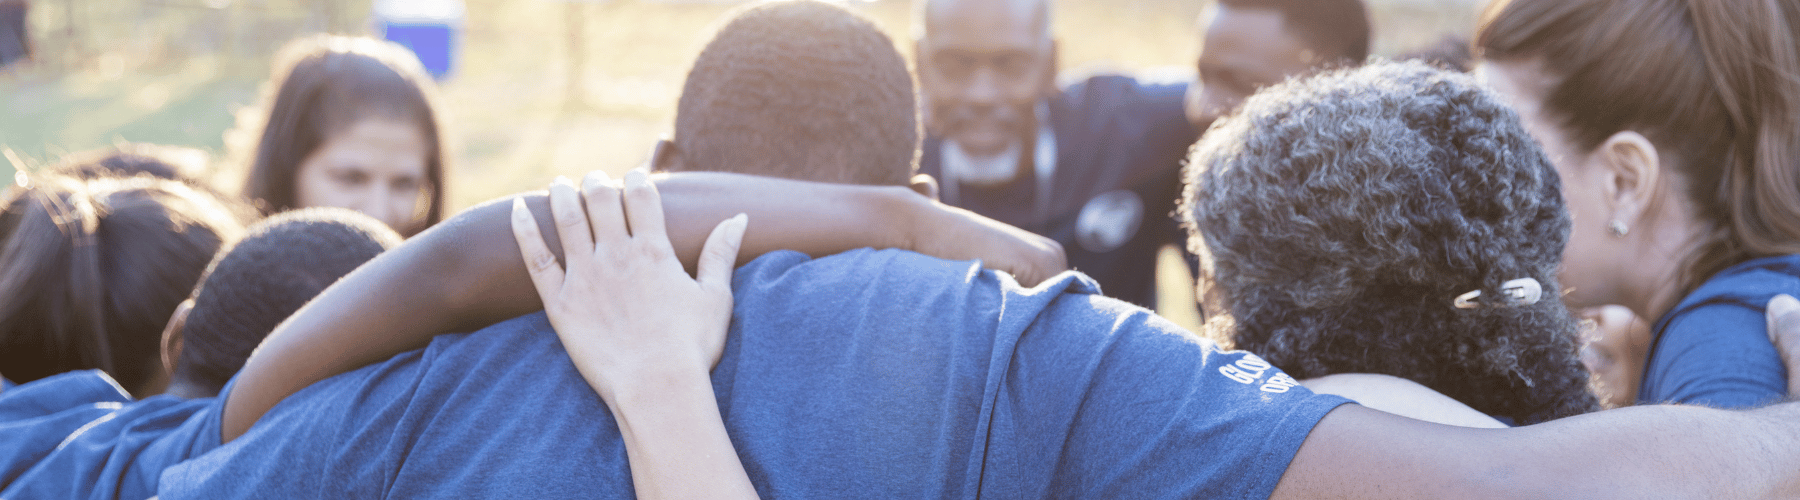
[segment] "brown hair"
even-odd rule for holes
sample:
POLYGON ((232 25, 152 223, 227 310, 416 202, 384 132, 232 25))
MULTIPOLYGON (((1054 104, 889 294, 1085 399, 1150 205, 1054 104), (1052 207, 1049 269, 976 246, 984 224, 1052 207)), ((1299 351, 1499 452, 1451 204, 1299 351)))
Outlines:
POLYGON ((136 391, 160 369, 159 347, 160 333, 178 304, 188 296, 215 251, 240 231, 242 222, 226 200, 185 184, 146 175, 86 180, 45 173, 9 191, 0 220, 0 234, 6 238, 0 248, 0 370, 17 383, 76 369, 103 369, 124 386, 136 391))
POLYGON ((913 174, 919 147, 918 113, 911 72, 892 42, 874 23, 840 6, 809 0, 760 3, 736 12, 700 53, 687 77, 677 106, 673 140, 687 170, 726 171, 815 181, 880 185, 907 185, 913 174))
POLYGON ((295 181, 299 165, 334 133, 349 127, 360 120, 374 116, 406 120, 417 125, 427 142, 426 180, 428 189, 419 227, 399 228, 410 235, 439 222, 443 214, 445 154, 435 109, 435 88, 416 57, 399 45, 374 39, 321 35, 294 40, 280 51, 271 81, 279 85, 265 99, 268 114, 252 157, 244 192, 266 215, 298 207, 295 181))
POLYGON ((1688 196, 1715 227, 1710 242, 1689 258, 1682 277, 1685 291, 1726 267, 1751 258, 1800 252, 1800 33, 1800 4, 1787 0, 1645 0, 1628 2, 1589 0, 1497 0, 1484 13, 1473 44, 1479 56, 1491 60, 1540 59, 1548 72, 1560 79, 1545 93, 1545 107, 1581 149, 1590 150, 1618 131, 1636 130, 1652 140, 1688 182, 1688 196))

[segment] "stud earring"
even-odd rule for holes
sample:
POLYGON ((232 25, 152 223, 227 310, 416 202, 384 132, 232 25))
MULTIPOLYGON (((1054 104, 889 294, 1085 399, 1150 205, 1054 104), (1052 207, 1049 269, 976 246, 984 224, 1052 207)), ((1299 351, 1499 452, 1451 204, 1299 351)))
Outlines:
POLYGON ((1616 237, 1625 237, 1629 232, 1629 227, 1619 220, 1611 220, 1607 225, 1607 229, 1609 233, 1616 237))

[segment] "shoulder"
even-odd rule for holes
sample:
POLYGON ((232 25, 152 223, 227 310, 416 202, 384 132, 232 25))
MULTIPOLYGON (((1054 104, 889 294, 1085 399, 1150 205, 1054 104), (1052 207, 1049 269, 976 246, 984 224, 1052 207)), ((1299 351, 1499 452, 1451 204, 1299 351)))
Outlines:
POLYGON ((1013 465, 1008 472, 1022 477, 1001 488, 1017 489, 998 496, 1055 496, 1057 492, 1101 498, 1267 498, 1314 424, 1347 399, 1313 393, 1263 359, 1243 351, 1227 351, 1143 309, 1107 297, 1064 294, 1056 301, 1006 354, 1007 362, 996 400, 1004 402, 993 414, 989 458, 1013 465))
POLYGON ((1062 95, 1068 102, 1095 105, 1110 104, 1114 107, 1132 105, 1147 102, 1179 105, 1192 81, 1158 73, 1135 76, 1115 73, 1093 74, 1079 78, 1063 86, 1062 95))
POLYGON ((1716 304, 1725 304, 1749 308, 1759 311, 1773 295, 1781 293, 1795 294, 1800 292, 1800 253, 1752 259, 1730 267, 1712 276, 1684 298, 1664 318, 1678 317, 1692 310, 1716 304))
POLYGON ((1763 404, 1786 394, 1785 367, 1767 336, 1763 305, 1776 293, 1793 293, 1800 288, 1800 259, 1788 256, 1752 260, 1720 272, 1682 300, 1678 306, 1657 320, 1653 328, 1655 336, 1639 395, 1640 402, 1675 402, 1730 407, 1745 407, 1763 404))
MULTIPOLYGON (((0 442, 9 443, 0 453, 0 482, 6 485, 0 496, 10 498, 101 497, 142 498, 154 495, 157 478, 164 469, 216 446, 218 406, 213 398, 186 400, 169 396, 160 396, 134 401, 111 394, 81 377, 49 378, 38 382, 53 382, 36 388, 68 389, 59 397, 64 407, 23 421, 0 422, 0 442)), ((16 392, 25 394, 37 382, 21 385, 16 392)), ((22 402, 17 399, 10 399, 1 405, 22 402)))
POLYGON ((83 370, 69 372, 14 386, 0 393, 0 422, 25 419, 98 404, 122 404, 132 399, 110 376, 99 370, 83 370))

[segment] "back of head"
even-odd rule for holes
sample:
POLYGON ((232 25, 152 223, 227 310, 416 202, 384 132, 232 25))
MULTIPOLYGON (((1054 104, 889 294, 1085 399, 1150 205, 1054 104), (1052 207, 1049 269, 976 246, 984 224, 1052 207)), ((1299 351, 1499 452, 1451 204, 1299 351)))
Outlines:
POLYGON ((673 141, 685 170, 737 172, 815 181, 883 185, 907 185, 916 163, 919 133, 912 74, 889 38, 869 21, 838 6, 811 0, 789 0, 758 4, 737 13, 706 46, 690 71, 678 104, 673 141))
POLYGON ((0 227, 6 241, 0 249, 0 371, 19 383, 75 369, 104 369, 125 387, 139 393, 161 369, 158 346, 161 332, 178 304, 187 296, 221 243, 237 237, 242 225, 228 201, 181 183, 146 176, 84 180, 52 174, 29 178, 29 185, 11 192, 0 227))
POLYGON ((1319 61, 1357 64, 1367 58, 1370 49, 1371 23, 1363 0, 1218 0, 1221 5, 1241 9, 1259 9, 1276 11, 1281 15, 1290 34, 1304 41, 1318 53, 1319 61))
POLYGON ((399 235, 379 221, 352 210, 333 208, 312 208, 277 214, 249 228, 245 237, 213 260, 198 288, 193 291, 193 307, 181 329, 182 345, 173 381, 215 395, 242 366, 251 353, 278 324, 339 279, 400 241, 399 235))
POLYGON ((259 133, 244 191, 245 196, 256 201, 265 214, 299 208, 295 180, 301 163, 335 133, 344 130, 364 119, 379 118, 396 120, 417 125, 426 142, 426 168, 427 196, 423 228, 443 219, 444 147, 434 101, 435 85, 412 52, 395 43, 367 38, 319 35, 292 41, 277 54, 271 83, 277 85, 265 99, 267 119, 259 133))
POLYGON ((1789 0, 1646 0, 1626 2, 1598 0, 1499 0, 1485 10, 1474 42, 1479 58, 1500 61, 1539 61, 1554 80, 1544 94, 1544 108, 1582 151, 1591 151, 1615 133, 1633 129, 1657 144, 1658 155, 1686 180, 1687 196, 1716 229, 1703 249, 1687 259, 1684 290, 1736 262, 1759 256, 1800 253, 1800 4, 1789 0))
POLYGON ((1594 410, 1597 405, 1577 356, 1576 322, 1556 297, 1556 273, 1569 228, 1557 174, 1511 110, 1467 77, 1414 63, 1379 63, 1273 86, 1247 101, 1241 113, 1222 121, 1195 146, 1182 211, 1195 233, 1190 246, 1201 255, 1213 310, 1228 316, 1217 325, 1236 347, 1256 352, 1299 379, 1353 371, 1409 378, 1489 414, 1530 423, 1594 410), (1528 306, 1453 308, 1454 298, 1477 289, 1486 300, 1503 296, 1503 282, 1529 277, 1542 284, 1543 298, 1528 306))

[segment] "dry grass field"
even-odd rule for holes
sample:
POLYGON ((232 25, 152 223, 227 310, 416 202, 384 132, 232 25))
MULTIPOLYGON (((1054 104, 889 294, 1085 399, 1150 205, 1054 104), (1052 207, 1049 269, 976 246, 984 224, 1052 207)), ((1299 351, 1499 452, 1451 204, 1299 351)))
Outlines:
MULTIPOLYGON (((466 26, 457 73, 441 85, 441 97, 455 159, 449 197, 455 209, 503 194, 540 187, 555 175, 577 176, 594 168, 618 174, 643 162, 654 140, 667 132, 684 73, 720 17, 740 2, 614 0, 610 1, 468 0, 466 26)), ((36 61, 0 70, 0 174, 44 164, 62 154, 129 140, 191 146, 212 154, 214 181, 227 186, 237 183, 227 137, 237 121, 234 114, 255 104, 273 49, 286 39, 312 31, 370 33, 368 0, 100 0, 84 2, 37 0, 28 19, 39 52, 36 61)), ((1066 71, 1190 71, 1200 46, 1195 20, 1205 0, 1059 0, 1054 16, 1066 71)), ((1472 27, 1477 0, 1369 0, 1376 20, 1376 54, 1395 54, 1430 43, 1447 33, 1467 34, 1472 27)), ((894 37, 902 52, 911 53, 912 5, 906 0, 851 1, 846 5, 869 16, 894 37)), ((1163 282, 1172 305, 1188 299, 1183 270, 1176 264, 1163 282)), ((1192 326, 1192 313, 1163 307, 1173 319, 1192 326)))

